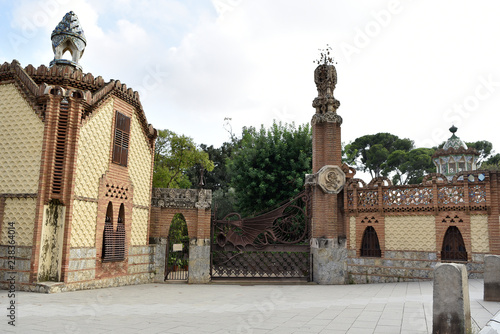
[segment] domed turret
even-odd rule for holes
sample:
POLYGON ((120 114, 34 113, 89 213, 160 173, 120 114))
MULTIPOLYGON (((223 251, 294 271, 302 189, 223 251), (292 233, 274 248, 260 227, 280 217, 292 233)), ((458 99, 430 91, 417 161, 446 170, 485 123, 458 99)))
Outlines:
POLYGON ((456 173, 466 171, 472 171, 477 169, 476 163, 479 155, 477 151, 473 148, 468 148, 466 144, 458 137, 455 134, 458 129, 454 125, 449 129, 452 134, 452 136, 447 140, 442 149, 438 149, 433 156, 433 162, 436 166, 437 172, 446 175, 451 180, 456 173))
POLYGON ((444 150, 448 150, 448 149, 452 148, 456 150, 462 148, 466 150, 468 149, 467 145, 458 137, 455 134, 458 129, 454 125, 448 130, 452 132, 452 136, 448 139, 443 147, 444 150))
POLYGON ((50 62, 50 66, 59 65, 69 65, 81 70, 81 66, 79 65, 79 61, 82 56, 86 46, 86 40, 83 29, 81 27, 78 18, 74 12, 70 11, 63 18, 51 34, 52 46, 54 54, 54 60, 50 62), (63 54, 68 50, 72 56, 72 60, 62 59, 63 54))

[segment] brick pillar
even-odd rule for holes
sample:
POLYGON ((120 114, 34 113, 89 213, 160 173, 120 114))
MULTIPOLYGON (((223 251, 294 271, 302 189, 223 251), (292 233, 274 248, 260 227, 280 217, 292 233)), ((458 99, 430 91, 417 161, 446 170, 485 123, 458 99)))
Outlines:
MULTIPOLYGON (((46 280, 65 281, 69 263, 69 257, 73 200, 73 193, 80 125, 84 101, 82 97, 73 97, 67 88, 56 86, 49 86, 39 102, 45 104, 45 124, 40 176, 37 216, 35 220, 35 232, 32 255, 31 282, 42 282, 46 280), (51 249, 51 254, 46 253, 43 249, 51 249), (46 216, 47 213, 54 213, 53 217, 46 216)), ((68 74, 71 70, 66 66, 62 72, 68 74)))
POLYGON ((346 262, 347 258, 346 241, 344 233, 344 221, 338 211, 339 196, 345 182, 345 175, 341 168, 341 130, 342 118, 335 112, 340 105, 333 95, 337 78, 335 66, 323 64, 318 66, 315 71, 314 76, 318 91, 318 95, 313 102, 316 112, 312 118, 313 146, 313 174, 306 177, 306 184, 312 188, 311 238, 311 250, 313 257, 313 280, 320 284, 344 284, 346 279, 346 262))
POLYGON ((500 235, 499 220, 500 212, 499 189, 499 173, 495 171, 496 172, 490 172, 489 183, 489 192, 487 192, 488 221, 489 240, 490 252, 492 254, 500 255, 500 235))

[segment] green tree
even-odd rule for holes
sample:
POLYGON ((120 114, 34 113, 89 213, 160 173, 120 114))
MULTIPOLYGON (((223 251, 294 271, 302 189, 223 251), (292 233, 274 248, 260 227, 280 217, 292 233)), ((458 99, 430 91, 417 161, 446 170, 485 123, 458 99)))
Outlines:
POLYGON ((192 139, 186 136, 177 134, 169 130, 159 130, 155 148, 155 159, 153 179, 153 187, 162 188, 188 188, 192 186, 188 176, 187 171, 197 164, 209 171, 213 170, 214 166, 207 153, 200 149, 198 149, 192 139))
POLYGON ((244 215, 250 215, 273 207, 283 201, 291 198, 303 189, 305 174, 311 172, 312 150, 312 136, 311 129, 308 124, 296 128, 294 124, 284 124, 275 122, 267 131, 263 126, 258 131, 253 127, 243 128, 242 136, 237 147, 228 161, 228 172, 231 180, 230 185, 234 190, 237 210, 244 215))
POLYGON ((488 160, 484 161, 478 169, 486 170, 499 171, 500 169, 500 155, 498 152, 497 154, 490 156, 488 160))
POLYGON ((356 159, 357 150, 349 151, 347 151, 348 146, 352 144, 352 141, 347 144, 344 142, 341 143, 341 150, 342 158, 342 162, 348 164, 352 164, 356 159))
POLYGON ((467 142, 466 144, 468 148, 474 148, 478 151, 479 155, 478 162, 476 163, 480 164, 488 158, 493 152, 493 147, 491 142, 484 140, 480 141, 472 142, 467 142))
POLYGON ((397 150, 388 155, 387 161, 383 163, 383 169, 382 173, 385 177, 392 173, 392 180, 393 184, 416 184, 420 183, 425 175, 432 172, 435 172, 435 167, 432 161, 432 156, 434 153, 434 149, 424 148, 417 148, 410 151, 397 150))
MULTIPOLYGON (((227 159, 230 157, 235 146, 235 143, 229 142, 225 142, 218 148, 216 148, 212 145, 208 146, 204 144, 200 144, 200 149, 207 153, 209 158, 213 163, 214 167, 213 170, 204 173, 204 188, 214 191, 221 189, 226 192, 229 188, 229 175, 227 171, 226 164, 227 159)), ((198 165, 189 172, 191 182, 198 185, 200 173, 199 172, 200 166, 198 165)))
POLYGON ((387 174, 391 172, 390 167, 395 165, 393 164, 387 165, 387 160, 390 154, 398 150, 408 152, 414 147, 413 141, 409 139, 401 139, 397 136, 387 133, 378 133, 374 135, 367 135, 360 137, 345 147, 345 156, 348 164, 354 165, 359 170, 365 172, 369 172, 372 178, 381 176, 382 171, 386 168, 385 173, 387 174))
MULTIPOLYGON (((230 157, 237 143, 233 134, 231 137, 231 142, 225 142, 219 148, 215 148, 213 145, 209 146, 203 144, 199 145, 201 149, 208 154, 210 160, 214 162, 214 167, 212 171, 206 171, 204 174, 204 183, 203 188, 212 190, 212 210, 216 213, 217 219, 221 219, 227 214, 235 211, 234 205, 235 201, 234 192, 230 187, 230 177, 227 169, 226 162, 230 157)), ((200 178, 200 166, 198 165, 189 170, 188 173, 190 180, 192 184, 199 184, 200 178)))

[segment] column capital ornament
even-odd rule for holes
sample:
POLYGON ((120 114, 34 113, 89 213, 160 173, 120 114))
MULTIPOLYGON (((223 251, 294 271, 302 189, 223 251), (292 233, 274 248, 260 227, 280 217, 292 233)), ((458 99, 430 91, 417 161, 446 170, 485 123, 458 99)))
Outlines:
POLYGON ((318 113, 314 114, 311 121, 312 125, 314 125, 320 123, 339 123, 339 125, 341 125, 343 121, 341 116, 339 115, 335 112, 326 112, 328 113, 320 114, 318 113))

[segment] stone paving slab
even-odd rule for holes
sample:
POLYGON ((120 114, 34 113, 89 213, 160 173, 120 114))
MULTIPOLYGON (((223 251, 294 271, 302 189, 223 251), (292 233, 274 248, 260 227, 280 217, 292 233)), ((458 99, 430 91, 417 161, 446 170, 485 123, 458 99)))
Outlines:
MULTIPOLYGON (((215 333, 219 334, 248 333, 322 333, 430 333, 432 329, 432 282, 407 282, 337 286, 301 285, 259 285, 249 286, 212 284, 208 285, 151 284, 53 294, 44 294, 16 292, 16 327, 8 326, 7 309, 9 299, 5 290, 0 290, 0 333, 70 333, 74 334, 107 333, 215 333)), ((483 302, 483 280, 469 280, 473 333, 477 333, 500 309, 500 302, 483 302)))

